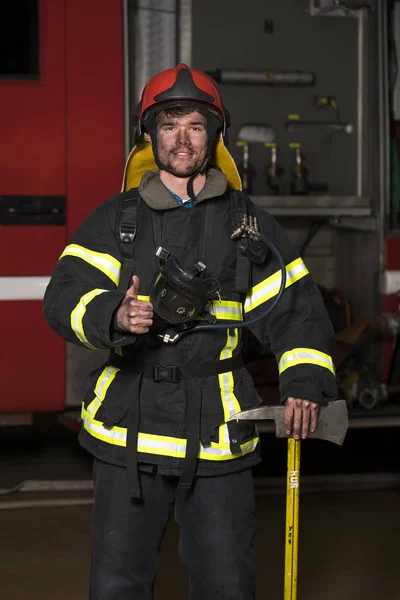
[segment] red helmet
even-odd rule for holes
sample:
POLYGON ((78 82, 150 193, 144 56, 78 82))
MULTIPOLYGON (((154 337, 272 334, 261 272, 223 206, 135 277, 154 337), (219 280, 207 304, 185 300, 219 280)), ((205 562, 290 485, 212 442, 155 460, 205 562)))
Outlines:
POLYGON ((220 127, 224 136, 227 125, 227 116, 216 82, 204 72, 190 68, 183 63, 174 68, 163 71, 154 76, 146 85, 143 91, 138 112, 138 136, 142 135, 143 129, 149 129, 146 123, 160 111, 173 106, 192 104, 197 104, 213 114, 220 120, 220 127))

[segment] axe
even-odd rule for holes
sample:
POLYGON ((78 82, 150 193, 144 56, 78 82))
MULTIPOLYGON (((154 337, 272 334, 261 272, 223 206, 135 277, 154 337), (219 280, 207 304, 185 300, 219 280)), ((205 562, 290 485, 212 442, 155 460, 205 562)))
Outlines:
MULTIPOLYGON (((292 437, 285 434, 284 423, 284 416, 285 406, 263 406, 253 409, 237 413, 229 420, 275 420, 276 438, 288 438, 287 484, 286 495, 285 559, 284 594, 284 600, 296 600, 297 594, 298 541, 299 519, 300 454, 301 440, 296 440, 292 437)), ((323 439, 337 444, 342 445, 345 438, 348 426, 348 416, 346 400, 337 400, 320 407, 316 432, 309 433, 309 438, 323 439)))

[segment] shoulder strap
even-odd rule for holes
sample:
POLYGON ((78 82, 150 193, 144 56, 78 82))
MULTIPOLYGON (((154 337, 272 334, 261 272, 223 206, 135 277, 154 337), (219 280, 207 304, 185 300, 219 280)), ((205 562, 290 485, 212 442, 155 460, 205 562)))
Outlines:
POLYGON ((134 188, 128 192, 128 196, 124 198, 121 208, 121 217, 119 221, 118 236, 122 257, 122 263, 118 290, 125 292, 130 285, 130 281, 134 271, 134 242, 137 232, 142 209, 142 205, 139 193, 138 188, 134 188))

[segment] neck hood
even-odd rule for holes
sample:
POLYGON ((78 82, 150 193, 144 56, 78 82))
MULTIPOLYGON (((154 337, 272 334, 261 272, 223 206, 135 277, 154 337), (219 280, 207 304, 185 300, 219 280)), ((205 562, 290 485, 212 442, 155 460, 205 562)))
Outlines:
MULTIPOLYGON (((159 170, 150 170, 143 175, 139 186, 139 193, 142 198, 150 208, 157 210, 164 210, 176 208, 181 205, 171 194, 165 185, 161 182, 159 170)), ((206 182, 203 188, 197 196, 194 202, 198 203, 206 200, 210 198, 216 198, 223 195, 226 191, 228 187, 226 175, 214 167, 207 170, 206 178, 206 182)))

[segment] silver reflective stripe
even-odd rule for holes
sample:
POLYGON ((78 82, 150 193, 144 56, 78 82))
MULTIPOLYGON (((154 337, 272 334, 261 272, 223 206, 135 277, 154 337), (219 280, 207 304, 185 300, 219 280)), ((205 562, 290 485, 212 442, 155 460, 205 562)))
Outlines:
POLYGON ((103 370, 101 374, 98 378, 96 384, 94 392, 95 393, 95 397, 92 402, 88 405, 87 410, 91 415, 95 415, 99 407, 104 399, 109 387, 113 381, 116 375, 120 369, 110 366, 106 366, 103 370))
POLYGON ((60 257, 60 260, 67 256, 79 258, 83 260, 92 266, 100 270, 110 278, 116 286, 118 286, 121 266, 121 263, 111 255, 104 253, 96 252, 76 244, 68 245, 60 257))
MULTIPOLYGON (((252 288, 247 295, 244 305, 244 312, 246 313, 256 308, 263 303, 269 300, 278 294, 281 283, 281 271, 279 270, 252 288)), ((287 277, 286 282, 285 289, 308 274, 309 272, 301 258, 299 258, 286 266, 286 273, 287 277)))
MULTIPOLYGON (((186 447, 187 443, 185 439, 173 438, 165 436, 146 434, 139 432, 138 439, 138 451, 144 453, 169 456, 180 458, 184 458, 186 453, 186 447)), ((85 429, 92 435, 98 439, 111 444, 126 447, 127 432, 126 428, 115 426, 111 428, 105 428, 100 422, 96 420, 82 407, 82 419, 85 429)), ((241 445, 242 454, 234 455, 230 452, 229 437, 225 433, 221 433, 220 437, 224 440, 219 443, 212 443, 211 446, 203 447, 200 443, 199 450, 199 458, 206 460, 228 460, 233 459, 243 454, 247 454, 254 451, 259 441, 258 436, 247 442, 241 445)), ((222 427, 227 430, 227 426, 223 425, 222 427)))
POLYGON ((208 309, 211 314, 215 316, 219 319, 243 321, 243 311, 241 302, 227 301, 214 301, 208 305, 208 309))
POLYGON ((83 327, 83 319, 85 315, 87 305, 97 296, 103 293, 109 292, 109 290, 97 289, 92 290, 81 297, 77 305, 71 313, 70 322, 71 328, 74 332, 79 340, 87 347, 91 349, 97 349, 92 345, 90 344, 85 334, 83 327))
POLYGON ((278 366, 280 374, 288 368, 298 365, 311 364, 326 368, 334 374, 335 372, 332 358, 328 355, 315 349, 305 348, 295 348, 284 353, 281 358, 278 366))
MULTIPOLYGON (((228 421, 232 415, 241 410, 240 405, 234 393, 234 380, 232 371, 221 373, 218 376, 222 404, 224 412, 224 420, 228 421)), ((236 348, 239 340, 238 329, 230 330, 227 330, 227 341, 225 346, 220 353, 220 361, 228 359, 233 356, 233 352, 236 348)))

